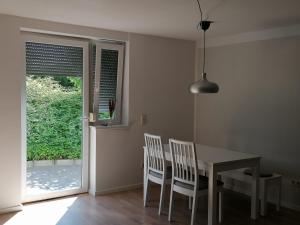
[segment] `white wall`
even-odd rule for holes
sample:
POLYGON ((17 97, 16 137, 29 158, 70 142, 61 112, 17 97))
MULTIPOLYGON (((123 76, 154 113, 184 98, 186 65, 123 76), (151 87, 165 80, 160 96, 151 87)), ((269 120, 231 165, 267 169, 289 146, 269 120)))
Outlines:
POLYGON ((141 168, 143 136, 143 131, 157 132, 167 137, 172 137, 192 139, 193 131, 193 98, 186 90, 188 85, 193 79, 194 58, 195 46, 193 42, 139 35, 107 30, 28 19, 12 16, 0 15, 0 125, 0 177, 1 181, 0 188, 0 210, 18 205, 21 201, 21 93, 23 72, 22 67, 24 58, 21 47, 21 33, 19 29, 44 30, 56 33, 70 34, 73 36, 109 39, 126 41, 130 42, 129 87, 129 113, 130 126, 126 129, 117 130, 103 129, 97 129, 95 133, 96 141, 96 159, 95 163, 97 168, 95 191, 102 191, 106 189, 137 184, 142 182, 142 172, 141 168), (145 113, 148 117, 148 123, 143 127, 138 126, 138 120, 140 113, 145 113))
POLYGON ((196 140, 204 144, 223 147, 239 151, 255 153, 262 156, 262 168, 271 171, 283 174, 284 178, 283 201, 286 206, 300 209, 300 189, 290 185, 290 179, 300 179, 300 168, 299 163, 300 153, 300 64, 300 36, 295 37, 283 38, 217 47, 207 48, 207 71, 209 79, 218 83, 221 91, 215 95, 200 95, 196 96, 195 117, 196 127, 195 131, 196 140))
POLYGON ((142 171, 143 153, 142 148, 144 141, 143 132, 150 132, 162 135, 165 142, 171 137, 189 140, 193 139, 193 97, 188 91, 188 87, 194 76, 194 52, 195 46, 193 42, 133 34, 129 36, 130 45, 129 76, 129 127, 117 129, 104 129, 98 128, 96 131, 96 158, 97 164, 96 172, 97 176, 96 187, 96 193, 104 193, 110 190, 117 190, 121 187, 134 186, 142 183, 142 171), (146 115, 147 121, 144 126, 139 125, 140 114, 146 115))
POLYGON ((19 32, 10 18, 0 16, 0 125, 0 180, 0 209, 13 206, 17 206, 20 202, 21 181, 20 177, 21 169, 21 111, 21 80, 20 55, 19 57, 20 47, 19 32))

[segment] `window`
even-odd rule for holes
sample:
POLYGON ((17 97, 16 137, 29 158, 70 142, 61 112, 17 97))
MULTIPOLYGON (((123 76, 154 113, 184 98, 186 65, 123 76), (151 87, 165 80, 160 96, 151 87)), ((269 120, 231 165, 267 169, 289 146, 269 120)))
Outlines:
POLYGON ((93 79, 91 79, 92 84, 91 85, 93 92, 91 96, 93 104, 91 108, 93 113, 92 114, 93 119, 91 120, 96 124, 100 125, 115 124, 120 124, 122 119, 122 95, 124 54, 124 44, 117 44, 98 42, 96 42, 91 45, 92 56, 91 71, 93 79))

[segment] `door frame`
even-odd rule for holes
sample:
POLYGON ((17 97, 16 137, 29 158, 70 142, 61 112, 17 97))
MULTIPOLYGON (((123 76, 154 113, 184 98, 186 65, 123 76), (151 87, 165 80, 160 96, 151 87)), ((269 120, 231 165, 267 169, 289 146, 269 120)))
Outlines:
POLYGON ((84 193, 88 191, 88 172, 89 164, 88 166, 89 158, 89 89, 89 41, 87 40, 75 38, 57 36, 53 35, 46 35, 37 33, 23 32, 21 33, 22 39, 22 51, 23 61, 22 69, 23 67, 22 84, 22 97, 21 102, 22 113, 21 117, 22 125, 21 123, 22 137, 22 176, 21 180, 22 188, 22 202, 29 202, 42 200, 77 194, 84 193), (70 46, 79 47, 83 48, 83 64, 82 91, 83 101, 82 124, 82 173, 81 188, 68 190, 51 192, 46 194, 28 196, 26 193, 27 152, 26 106, 26 46, 26 42, 33 42, 49 44, 70 46))

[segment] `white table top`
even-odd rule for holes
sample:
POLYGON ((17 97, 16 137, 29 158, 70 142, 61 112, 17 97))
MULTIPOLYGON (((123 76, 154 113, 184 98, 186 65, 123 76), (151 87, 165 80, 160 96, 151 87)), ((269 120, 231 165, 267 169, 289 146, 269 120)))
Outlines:
MULTIPOLYGON (((209 164, 211 163, 215 164, 234 161, 248 159, 253 159, 260 158, 260 156, 252 154, 240 152, 229 150, 223 148, 213 147, 205 145, 200 144, 196 144, 196 152, 198 161, 200 160, 209 164)), ((164 144, 164 149, 166 152, 166 157, 168 158, 167 154, 169 153, 169 144, 164 144)))

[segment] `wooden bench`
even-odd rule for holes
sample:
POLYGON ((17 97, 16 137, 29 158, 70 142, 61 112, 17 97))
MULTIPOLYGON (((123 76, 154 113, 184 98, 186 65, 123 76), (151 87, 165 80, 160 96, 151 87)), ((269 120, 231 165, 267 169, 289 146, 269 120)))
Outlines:
MULTIPOLYGON (((269 176, 261 176, 260 179, 260 209, 260 213, 262 216, 266 215, 267 211, 267 202, 268 192, 269 188, 276 188, 277 199, 276 200, 276 208, 278 212, 280 210, 281 200, 281 191, 282 179, 282 175, 273 173, 269 176)), ((220 173, 221 178, 229 178, 243 182, 251 184, 252 180, 252 179, 251 175, 249 175, 245 174, 245 169, 241 169, 239 170, 235 170, 227 171, 220 173)))

